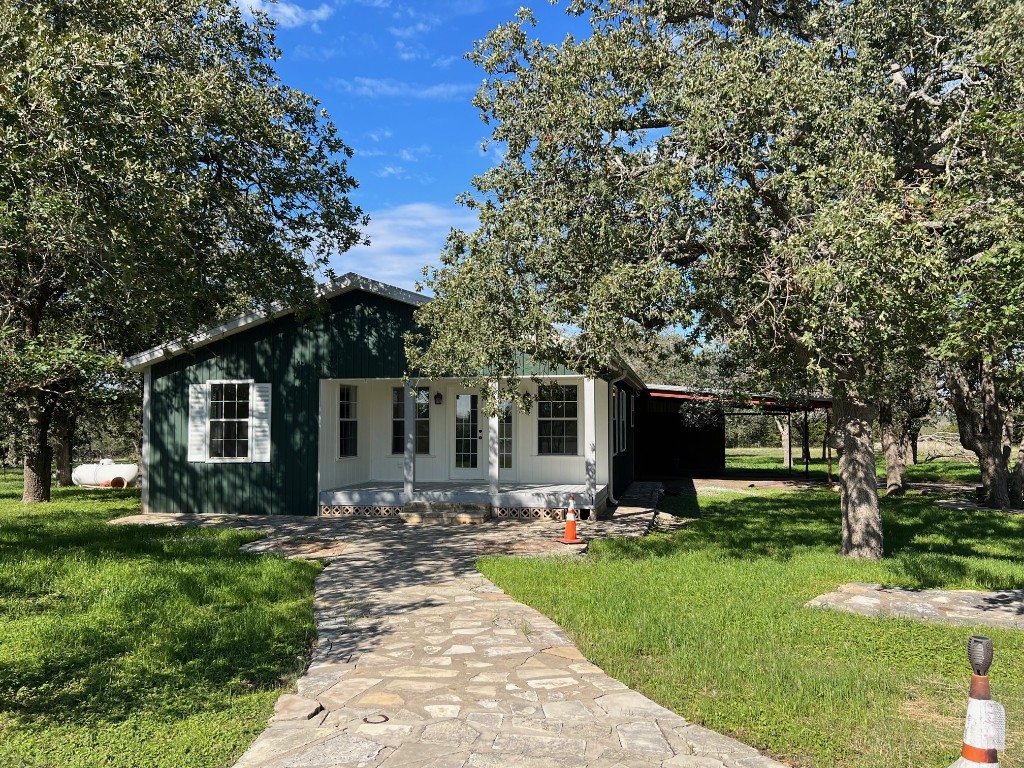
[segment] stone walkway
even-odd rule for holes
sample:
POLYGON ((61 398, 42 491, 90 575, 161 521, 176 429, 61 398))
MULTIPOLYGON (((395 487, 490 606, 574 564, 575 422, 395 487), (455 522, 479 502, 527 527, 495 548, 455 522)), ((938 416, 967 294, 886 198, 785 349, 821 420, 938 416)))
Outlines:
POLYGON ((851 583, 841 585, 837 591, 812 599, 807 605, 851 612, 869 616, 884 616, 919 619, 961 625, 981 625, 1007 629, 1024 629, 1024 590, 1005 590, 989 592, 965 590, 913 590, 884 587, 879 584, 851 583))
MULTIPOLYGON (((331 558, 316 582, 315 608, 319 637, 308 672, 298 682, 298 694, 282 696, 270 725, 236 764, 236 768, 330 768, 342 766, 401 768, 644 768, 766 768, 783 765, 736 741, 691 723, 611 678, 585 658, 556 624, 536 611, 513 600, 474 569, 480 554, 510 552, 537 554, 570 553, 575 549, 551 541, 562 533, 558 524, 507 522, 468 526, 411 527, 391 520, 330 520, 148 515, 122 519, 118 523, 226 525, 270 531, 271 536, 247 547, 310 557, 319 550, 331 558)), ((673 520, 654 512, 651 507, 620 507, 612 520, 580 523, 580 536, 639 535, 673 520)))

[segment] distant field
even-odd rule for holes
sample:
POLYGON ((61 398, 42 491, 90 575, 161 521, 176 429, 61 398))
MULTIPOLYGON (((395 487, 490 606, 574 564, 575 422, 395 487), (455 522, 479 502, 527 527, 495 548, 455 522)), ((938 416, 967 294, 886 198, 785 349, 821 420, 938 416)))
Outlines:
MULTIPOLYGON (((907 466, 906 477, 907 482, 944 482, 971 485, 980 484, 980 472, 976 461, 971 455, 961 451, 960 457, 938 459, 907 466)), ((731 448, 726 450, 726 474, 769 474, 775 476, 791 476, 780 447, 765 448, 731 448)), ((821 453, 820 448, 811 451, 810 478, 821 480, 827 478, 828 462, 820 459, 821 453)), ((804 473, 804 465, 800 458, 800 450, 794 450, 793 476, 802 477, 804 473)), ((884 456, 877 451, 876 460, 879 476, 884 478, 885 472, 884 456)), ((833 452, 832 471, 834 478, 838 470, 838 460, 833 452)), ((927 455, 922 444, 919 455, 922 459, 927 455)))

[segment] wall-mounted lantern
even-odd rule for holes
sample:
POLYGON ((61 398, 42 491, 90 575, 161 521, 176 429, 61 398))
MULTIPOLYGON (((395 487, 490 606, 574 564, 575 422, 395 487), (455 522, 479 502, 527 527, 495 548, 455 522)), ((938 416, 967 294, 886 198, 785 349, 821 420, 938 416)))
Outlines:
POLYGON ((434 403, 439 406, 443 403, 443 398, 442 393, 439 391, 434 394, 434 403))

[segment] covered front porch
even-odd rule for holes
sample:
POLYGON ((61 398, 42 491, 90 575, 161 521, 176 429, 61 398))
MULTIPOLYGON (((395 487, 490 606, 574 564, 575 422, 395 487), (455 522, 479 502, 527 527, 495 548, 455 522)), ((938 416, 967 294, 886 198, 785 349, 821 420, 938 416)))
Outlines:
POLYGON ((520 412, 508 401, 493 415, 484 412, 482 392, 464 387, 460 380, 417 381, 415 385, 397 380, 321 380, 318 512, 321 516, 393 516, 429 513, 457 514, 456 506, 487 517, 563 519, 571 496, 578 510, 602 510, 610 501, 611 456, 607 449, 608 387, 603 381, 576 376, 552 376, 546 385, 525 378, 520 386, 541 402, 530 412, 520 412), (546 387, 542 401, 539 388, 546 387))
POLYGON ((602 511, 608 504, 608 488, 606 484, 597 485, 591 492, 585 484, 517 483, 502 483, 496 490, 486 481, 452 481, 416 483, 411 493, 407 493, 405 483, 369 481, 323 491, 319 495, 320 515, 326 516, 368 515, 375 516, 398 516, 407 505, 434 505, 443 504, 491 507, 494 517, 542 519, 562 519, 572 496, 576 509, 602 511))

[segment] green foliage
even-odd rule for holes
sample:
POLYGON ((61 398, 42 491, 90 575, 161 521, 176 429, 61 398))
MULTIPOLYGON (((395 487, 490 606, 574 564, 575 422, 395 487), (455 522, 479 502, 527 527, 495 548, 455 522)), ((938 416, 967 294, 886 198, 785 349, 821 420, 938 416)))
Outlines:
MULTIPOLYGON (((612 675, 693 721, 731 734, 794 765, 817 768, 895 768, 950 765, 959 753, 970 670, 963 653, 967 637, 978 629, 807 609, 804 602, 845 582, 864 581, 913 588, 1017 588, 1024 579, 1019 553, 1024 545, 1024 518, 996 512, 962 513, 940 508, 919 495, 882 499, 888 558, 881 563, 849 560, 834 555, 841 535, 830 492, 774 493, 748 492, 665 498, 665 509, 696 519, 676 535, 598 542, 586 559, 484 559, 481 570, 516 598, 538 608, 568 630, 586 655, 612 675)), ((1008 724, 1024 720, 1024 637, 1020 632, 983 629, 996 642, 992 681, 994 696, 1006 706, 1008 724)), ((1024 732, 1010 727, 1001 765, 1019 766, 1024 732)))
POLYGON ((940 4, 916 0, 857 3, 640 2, 636 0, 578 0, 567 9, 590 20, 593 36, 548 46, 530 38, 531 14, 494 29, 469 55, 488 77, 474 101, 506 152, 500 164, 478 178, 464 202, 480 214, 477 232, 452 234, 440 268, 426 277, 438 298, 420 312, 431 349, 414 357, 424 372, 467 371, 510 377, 519 352, 592 372, 653 348, 651 334, 678 324, 693 342, 725 349, 750 372, 784 391, 831 392, 873 401, 899 387, 952 339, 969 347, 981 333, 1023 338, 1020 268, 1021 154, 1022 57, 1012 31, 1021 25, 1021 4, 979 0, 940 4), (565 336, 551 335, 550 326, 571 328, 565 336))
POLYGON ((139 512, 137 492, 59 489, 45 511, 18 503, 16 474, 0 479, 0 746, 0 764, 34 766, 222 766, 231 764, 263 729, 277 697, 301 671, 315 630, 312 612, 313 581, 319 569, 315 564, 239 553, 239 545, 254 538, 253 534, 222 530, 106 525, 110 518, 139 512))
POLYGON ((47 0, 43 2, 0 0, 0 289, 0 390, 28 414, 31 475, 25 479, 43 487, 48 473, 45 446, 50 414, 66 392, 92 395, 103 388, 103 370, 117 357, 169 338, 184 336, 211 322, 220 311, 265 308, 278 301, 311 305, 315 274, 327 268, 328 258, 360 241, 364 217, 346 196, 355 183, 345 167, 350 151, 316 100, 281 83, 272 65, 277 56, 270 20, 258 11, 250 22, 232 0, 47 0))

